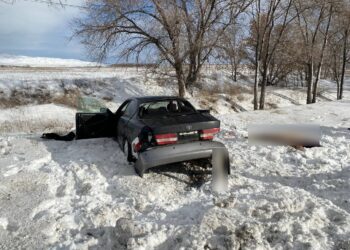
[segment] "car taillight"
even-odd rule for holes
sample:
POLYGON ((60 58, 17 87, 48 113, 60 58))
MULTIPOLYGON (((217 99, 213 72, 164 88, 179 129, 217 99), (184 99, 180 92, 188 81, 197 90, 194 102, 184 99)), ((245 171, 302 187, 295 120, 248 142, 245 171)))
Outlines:
POLYGON ((177 135, 178 134, 157 134, 159 135, 155 135, 154 137, 158 145, 164 145, 177 143, 178 140, 177 135))
POLYGON ((203 140, 212 140, 214 137, 214 135, 220 132, 220 128, 215 128, 211 129, 207 129, 200 131, 200 138, 203 140))
POLYGON ((152 129, 150 127, 144 126, 146 127, 143 127, 138 137, 135 138, 132 143, 132 146, 135 153, 138 152, 143 151, 148 148, 151 144, 152 139, 153 135, 152 129))
POLYGON ((142 141, 138 138, 137 138, 133 141, 132 146, 133 144, 133 149, 135 153, 145 149, 150 145, 149 141, 145 141, 145 140, 142 141))
POLYGON ((137 142, 134 142, 133 145, 134 152, 139 152, 141 150, 142 146, 142 145, 137 139, 137 142))

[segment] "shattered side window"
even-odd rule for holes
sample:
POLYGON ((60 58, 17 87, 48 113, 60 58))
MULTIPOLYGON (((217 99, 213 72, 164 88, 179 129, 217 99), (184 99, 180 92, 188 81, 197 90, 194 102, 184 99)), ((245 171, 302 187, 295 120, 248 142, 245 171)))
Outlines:
POLYGON ((131 117, 136 113, 136 108, 137 108, 136 104, 138 104, 134 101, 131 101, 128 105, 123 115, 131 117))
POLYGON ((102 101, 98 100, 97 98, 89 97, 79 97, 77 101, 77 108, 78 112, 88 113, 92 113, 99 112, 102 108, 106 108, 102 101))
POLYGON ((140 105, 140 109, 139 113, 140 117, 154 116, 165 115, 171 116, 172 115, 186 114, 190 113, 195 112, 195 110, 191 104, 189 102, 175 99, 168 99, 170 100, 165 100, 149 102, 144 103, 140 105))
POLYGON ((127 108, 130 103, 131 102, 129 102, 125 104, 123 108, 122 108, 120 112, 122 113, 120 114, 124 114, 127 108))

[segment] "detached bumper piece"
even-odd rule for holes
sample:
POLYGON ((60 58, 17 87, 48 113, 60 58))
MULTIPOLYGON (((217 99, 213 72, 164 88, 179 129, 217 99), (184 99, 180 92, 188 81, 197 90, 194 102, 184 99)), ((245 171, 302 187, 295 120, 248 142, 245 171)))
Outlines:
POLYGON ((212 158, 213 171, 214 173, 214 169, 224 169, 225 174, 230 174, 230 166, 228 150, 226 148, 222 143, 214 141, 196 141, 196 142, 163 146, 152 148, 144 152, 140 153, 138 159, 135 164, 135 169, 137 173, 142 177, 145 171, 151 168, 167 164, 187 161, 205 158, 212 158), (216 160, 219 158, 221 160, 216 160))

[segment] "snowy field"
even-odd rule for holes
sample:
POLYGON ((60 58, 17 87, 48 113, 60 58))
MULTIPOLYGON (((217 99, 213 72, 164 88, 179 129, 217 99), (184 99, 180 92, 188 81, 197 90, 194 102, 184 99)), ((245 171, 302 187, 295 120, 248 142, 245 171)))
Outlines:
POLYGON ((99 66, 99 64, 90 62, 83 61, 72 59, 49 58, 41 57, 36 57, 18 56, 2 54, 0 54, 0 65, 3 66, 29 67, 84 67, 99 66))
MULTIPOLYGON (((234 249, 350 249, 350 129, 350 100, 326 102, 306 106, 301 104, 305 98, 300 90, 269 89, 285 98, 275 95, 270 98, 280 98, 279 108, 257 112, 233 112, 231 105, 235 101, 246 109, 250 109, 249 99, 240 102, 222 97, 214 103, 216 115, 222 122, 222 130, 218 137, 228 147, 232 161, 228 193, 218 195, 211 190, 210 176, 205 176, 199 184, 185 164, 177 164, 153 170, 140 179, 135 173, 132 166, 128 165, 116 142, 111 139, 96 139, 67 142, 48 141, 38 138, 41 132, 66 131, 73 127, 75 108, 62 105, 36 103, 32 96, 51 96, 64 93, 71 89, 79 89, 84 95, 97 97, 105 101, 114 111, 125 98, 136 95, 175 94, 175 87, 162 88, 155 78, 148 78, 145 72, 132 69, 91 68, 87 69, 71 68, 65 70, 0 68, 0 94, 3 99, 14 97, 12 92, 30 94, 21 96, 33 104, 0 109, 0 249, 234 249), (254 146, 247 144, 247 125, 256 123, 267 123, 320 124, 322 132, 321 147, 299 150, 290 147, 254 146)), ((191 101, 200 106, 204 104, 201 98, 191 97, 191 101)), ((324 85, 331 97, 332 90, 324 80, 324 85)))
MULTIPOLYGON (((70 67, 71 60, 39 58, 27 58, 26 60, 33 65, 45 65, 47 60, 51 60, 47 67, 16 67, 9 65, 2 67, 7 58, 16 66, 16 57, 5 57, 0 55, 0 108, 8 108, 14 106, 30 104, 41 104, 54 103, 62 104, 62 99, 71 99, 72 95, 88 96, 104 100, 107 106, 111 104, 113 109, 128 97, 146 95, 177 95, 177 89, 175 78, 166 78, 162 75, 155 75, 145 68, 125 67, 85 67, 87 62, 77 61, 74 67, 70 67)), ((230 73, 222 70, 206 69, 203 76, 199 80, 201 88, 194 88, 190 101, 199 107, 211 109, 214 114, 230 114, 243 111, 249 111, 253 109, 252 79, 240 79, 234 84, 230 78, 230 73)), ((304 104, 306 99, 306 88, 282 88, 268 86, 266 96, 266 108, 270 109, 286 107, 304 104)), ((319 85, 320 94, 317 102, 336 100, 336 83, 322 79, 319 85)), ((350 79, 345 83, 344 98, 350 101, 350 79)), ((76 100, 71 100, 71 104, 76 100)))

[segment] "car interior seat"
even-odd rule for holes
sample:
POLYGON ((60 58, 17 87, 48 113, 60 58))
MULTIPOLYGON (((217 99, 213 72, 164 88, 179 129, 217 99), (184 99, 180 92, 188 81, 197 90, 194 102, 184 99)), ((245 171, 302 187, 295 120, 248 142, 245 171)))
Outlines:
POLYGON ((171 104, 170 102, 167 106, 167 110, 170 112, 174 113, 178 111, 177 106, 176 104, 171 102, 171 104))
POLYGON ((143 118, 144 114, 148 113, 146 111, 146 108, 142 106, 141 108, 140 106, 139 115, 141 118, 142 116, 143 118))
POLYGON ((167 109, 164 107, 160 107, 159 109, 158 107, 158 112, 156 113, 163 114, 167 113, 167 109))

